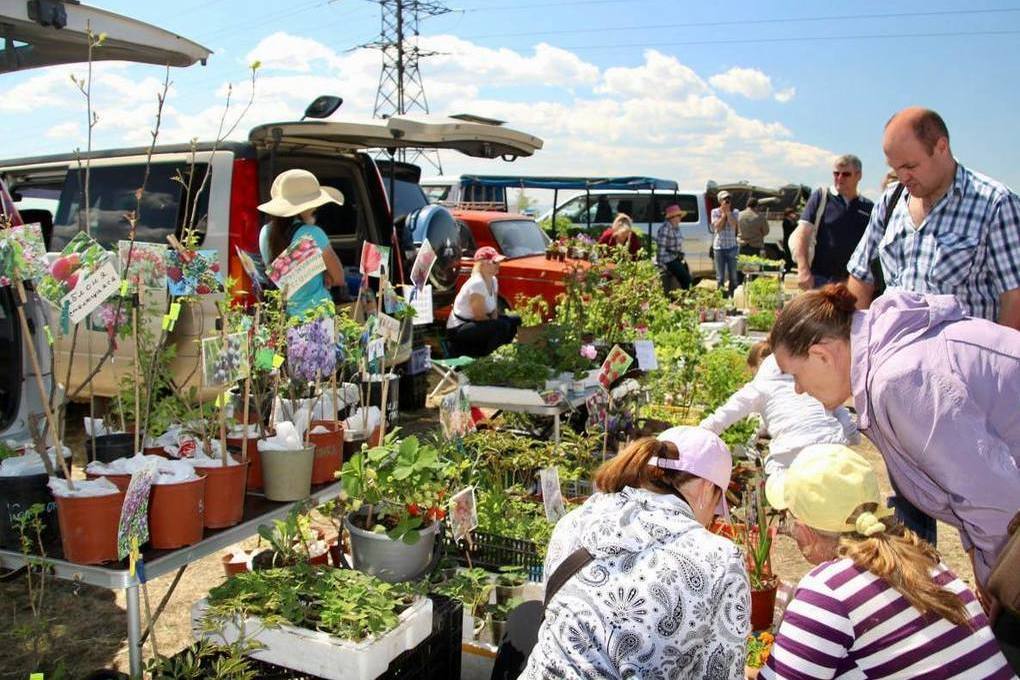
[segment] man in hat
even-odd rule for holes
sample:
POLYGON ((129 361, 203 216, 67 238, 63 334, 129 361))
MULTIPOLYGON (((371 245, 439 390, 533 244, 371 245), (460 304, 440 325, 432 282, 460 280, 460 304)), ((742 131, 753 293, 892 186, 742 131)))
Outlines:
POLYGON ((738 211, 733 208, 730 193, 724 190, 718 193, 719 206, 711 211, 710 221, 712 230, 714 234, 713 245, 713 253, 718 289, 722 291, 726 297, 731 297, 738 283, 737 268, 738 246, 737 238, 738 218, 738 211), (728 282, 728 288, 724 287, 728 282))
POLYGON ((671 289, 670 276, 674 278, 681 288, 689 289, 692 284, 692 278, 688 267, 684 259, 683 244, 683 236, 680 228, 680 224, 685 213, 677 204, 671 204, 665 208, 665 221, 659 228, 655 235, 656 251, 656 263, 662 272, 663 284, 667 291, 671 289))

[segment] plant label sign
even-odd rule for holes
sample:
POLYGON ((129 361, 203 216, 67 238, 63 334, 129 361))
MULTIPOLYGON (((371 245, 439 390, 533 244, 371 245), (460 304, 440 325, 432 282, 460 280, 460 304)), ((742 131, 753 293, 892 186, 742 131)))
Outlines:
POLYGON ((370 363, 382 357, 385 351, 385 338, 377 338, 368 342, 366 349, 366 360, 370 363))
POLYGON ((235 251, 241 264, 243 270, 248 276, 252 284, 253 291, 257 296, 261 296, 262 288, 260 281, 260 277, 257 268, 253 259, 246 251, 242 250, 239 246, 235 245, 235 251))
POLYGON ((426 284, 420 291, 413 286, 405 286, 405 297, 408 303, 415 311, 415 315, 412 322, 414 326, 430 324, 434 321, 432 288, 431 284, 426 284))
POLYGON ((420 290, 425 286, 437 257, 436 253, 427 237, 423 241, 418 251, 411 269, 410 278, 415 287, 420 290))
POLYGON ((305 236, 296 240, 275 259, 271 263, 269 267, 268 276, 280 289, 285 291, 288 299, 295 294, 299 289, 315 277, 325 271, 325 264, 321 250, 311 236, 305 236))
POLYGON ((119 278, 111 260, 111 254, 106 251, 90 236, 84 232, 79 232, 69 242, 40 281, 39 291, 43 298, 58 308, 67 312, 72 323, 79 323, 108 298, 117 292, 119 285, 119 278))
POLYGON ((380 337, 390 342, 395 342, 399 341, 400 335, 400 322, 395 318, 384 313, 380 312, 377 316, 377 322, 376 331, 380 337))
POLYGON ((362 275, 388 279, 388 266, 390 251, 389 246, 383 246, 365 241, 363 245, 359 270, 362 275))
POLYGON ((33 223, 0 230, 0 287, 10 286, 16 275, 23 280, 39 280, 46 274, 45 257, 46 251, 40 225, 33 223))
POLYGON ((90 273, 84 274, 74 289, 66 296, 65 301, 68 307, 70 323, 77 324, 84 320, 105 301, 117 292, 120 280, 112 261, 108 260, 90 273))
POLYGON ((203 378, 205 386, 230 384, 238 381, 248 374, 248 337, 246 332, 242 331, 224 336, 216 336, 203 339, 201 346, 203 378))
POLYGON ((166 249, 166 284, 170 295, 177 297, 197 294, 202 295, 218 292, 223 286, 217 251, 213 249, 179 252, 175 249, 166 249))
POLYGON ((601 366, 598 376, 598 380, 600 384, 604 389, 608 390, 611 384, 628 370, 634 359, 622 349, 618 345, 614 345, 601 366))
POLYGON ((153 461, 149 461, 144 467, 133 474, 127 490, 121 511, 117 537, 118 555, 119 559, 125 559, 131 551, 132 544, 141 545, 149 540, 149 529, 147 519, 150 489, 157 476, 157 464, 153 461))
POLYGON ((479 525, 475 493, 475 488, 471 486, 466 488, 452 496, 450 503, 450 510, 449 514, 452 532, 456 542, 468 537, 471 531, 479 525))
POLYGON ((653 342, 650 340, 635 340, 634 344, 636 357, 638 363, 638 367, 643 371, 652 371, 658 369, 658 365, 653 342))
POLYGON ((540 479, 543 502, 547 520, 553 523, 558 522, 566 513, 565 505, 563 500, 558 472, 558 468, 554 467, 540 469, 540 479))
POLYGON ((120 269, 124 278, 132 288, 139 289, 166 288, 166 256, 167 246, 162 244, 147 243, 135 241, 121 240, 118 244, 118 258, 120 269))

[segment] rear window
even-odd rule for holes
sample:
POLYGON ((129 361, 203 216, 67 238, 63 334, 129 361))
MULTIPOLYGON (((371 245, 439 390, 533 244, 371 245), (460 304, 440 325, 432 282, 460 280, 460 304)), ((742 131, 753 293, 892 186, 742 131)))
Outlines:
POLYGON ((655 214, 652 219, 653 222, 663 222, 665 219, 665 208, 673 204, 677 204, 685 213, 681 220, 684 223, 696 223, 700 221, 699 204, 696 195, 690 194, 676 194, 676 195, 655 196, 655 214))
POLYGON ((431 186, 423 186, 423 188, 430 203, 436 203, 447 200, 452 187, 448 185, 433 185, 431 186))
POLYGON ((534 220, 505 220, 491 223, 490 227, 493 235, 499 245, 501 253, 508 257, 519 257, 538 254, 543 254, 550 239, 538 226, 534 220))
MULTIPOLYGON (((137 207, 136 191, 142 186, 146 165, 140 164, 94 167, 90 171, 90 233, 104 248, 115 249, 117 241, 128 238, 129 224, 124 215, 137 207)), ((165 244, 167 235, 180 233, 182 226, 188 221, 192 206, 190 201, 186 201, 187 187, 175 179, 179 174, 187 180, 190 170, 189 163, 155 163, 151 165, 145 193, 142 198, 136 241, 165 244)), ((50 251, 60 251, 79 230, 79 214, 84 228, 83 194, 82 190, 84 169, 73 168, 67 173, 55 219, 50 251)), ((195 222, 199 229, 201 242, 207 220, 209 183, 196 201, 195 222)), ((207 164, 196 164, 192 183, 192 193, 196 192, 201 183, 207 164)))

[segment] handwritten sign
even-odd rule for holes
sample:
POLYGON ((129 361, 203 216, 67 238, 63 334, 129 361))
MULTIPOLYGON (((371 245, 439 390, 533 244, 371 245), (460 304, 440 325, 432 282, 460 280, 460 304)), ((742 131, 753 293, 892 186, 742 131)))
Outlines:
POLYGON ((380 312, 377 316, 377 325, 376 329, 380 337, 391 342, 397 342, 400 337, 400 322, 395 318, 380 312))
POLYGON ((654 347, 653 341, 649 340, 635 340, 634 344, 636 357, 638 363, 638 367, 643 371, 650 371, 658 369, 658 365, 654 347))
POLYGON ((108 260, 92 272, 79 279, 78 283, 65 297, 62 303, 66 302, 68 307, 70 322, 74 324, 80 323, 118 290, 120 279, 112 262, 108 260))
POLYGON ((280 289, 285 290, 288 298, 292 297, 300 288, 325 270, 325 264, 321 250, 315 243, 313 238, 306 236, 295 241, 276 258, 272 262, 269 267, 268 276, 280 289))

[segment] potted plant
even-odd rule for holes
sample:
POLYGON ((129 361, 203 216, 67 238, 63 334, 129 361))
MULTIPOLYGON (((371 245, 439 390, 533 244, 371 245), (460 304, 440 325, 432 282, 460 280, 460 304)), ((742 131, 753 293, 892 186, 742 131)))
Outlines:
POLYGON ((494 587, 487 571, 476 567, 457 572, 432 588, 435 593, 456 599, 463 603, 464 631, 470 631, 473 637, 478 637, 485 624, 487 609, 492 591, 494 587))
POLYGON ((502 603, 514 599, 521 599, 524 594, 524 590, 527 580, 524 568, 519 566, 502 566, 496 579, 495 590, 497 603, 502 603))
POLYGON ((308 508, 305 504, 297 504, 284 520, 273 520, 272 525, 263 524, 258 527, 259 538, 268 543, 269 548, 254 555, 252 559, 253 569, 265 569, 307 563, 315 565, 324 565, 328 563, 329 555, 329 547, 322 532, 312 528, 308 508))
POLYGON ((449 465, 440 458, 438 449, 420 443, 416 437, 398 439, 394 430, 377 446, 370 448, 365 447, 344 464, 341 474, 342 485, 352 512, 345 518, 345 527, 349 534, 354 567, 390 582, 412 580, 422 575, 428 568, 439 523, 445 516, 444 501, 449 465))
POLYGON ((508 616, 514 609, 522 603, 522 600, 518 598, 513 598, 506 601, 488 605, 487 614, 487 621, 491 634, 492 644, 499 645, 505 634, 508 616))
POLYGON ((745 500, 744 511, 746 522, 743 526, 736 526, 738 536, 745 549, 751 589, 751 620, 752 630, 767 630, 773 622, 778 581, 771 568, 771 549, 775 531, 765 513, 764 500, 764 482, 759 478, 758 483, 750 487, 744 496, 745 500))

